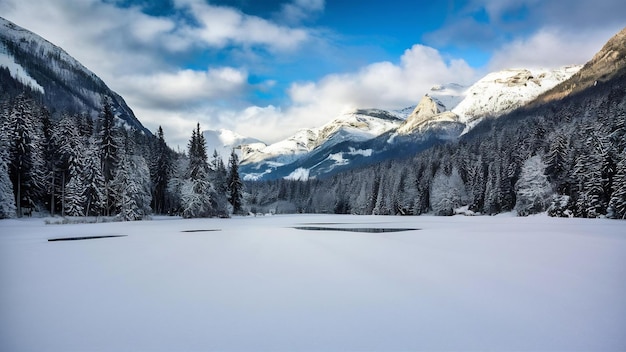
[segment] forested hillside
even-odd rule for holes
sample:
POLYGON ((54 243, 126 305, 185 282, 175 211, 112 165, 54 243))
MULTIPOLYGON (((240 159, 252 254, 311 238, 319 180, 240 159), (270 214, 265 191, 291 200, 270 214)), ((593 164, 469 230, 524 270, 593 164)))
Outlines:
POLYGON ((335 176, 328 179, 304 182, 278 181, 248 185, 250 192, 249 203, 260 209, 281 212, 297 212, 416 215, 431 212, 441 215, 452 215, 455 209, 465 206, 473 213, 492 214, 515 210, 521 215, 545 211, 554 216, 598 217, 605 216, 622 219, 626 216, 626 81, 623 76, 599 83, 589 89, 561 100, 527 109, 521 109, 498 119, 486 120, 459 141, 432 148, 410 159, 390 161, 372 167, 335 176))

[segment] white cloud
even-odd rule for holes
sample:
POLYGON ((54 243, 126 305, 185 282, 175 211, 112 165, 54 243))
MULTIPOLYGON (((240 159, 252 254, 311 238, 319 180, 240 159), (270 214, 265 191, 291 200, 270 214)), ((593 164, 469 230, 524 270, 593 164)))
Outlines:
POLYGON ((283 21, 292 24, 297 24, 314 16, 323 11, 325 6, 325 0, 293 0, 293 1, 282 5, 281 10, 277 17, 283 21))
POLYGON ((401 108, 417 103, 432 86, 442 83, 455 82, 464 84, 471 83, 474 79, 474 71, 462 60, 447 61, 434 49, 420 45, 415 45, 410 49, 406 50, 399 63, 379 62, 368 65, 352 73, 329 75, 316 82, 305 82, 294 84, 288 89, 291 105, 283 109, 272 106, 263 107, 250 107, 238 112, 232 112, 222 115, 221 121, 226 125, 230 121, 237 121, 230 124, 231 128, 241 134, 258 138, 267 142, 273 142, 289 136, 300 129, 320 126, 341 113, 351 109, 372 107, 383 108, 401 108))
POLYGON ((236 96, 247 87, 247 72, 229 67, 211 68, 206 71, 182 70, 172 73, 159 72, 152 75, 130 75, 121 78, 119 82, 136 98, 144 105, 167 109, 176 109, 205 100, 209 101, 213 99, 236 96))
POLYGON ((308 39, 308 34, 306 30, 282 26, 261 18, 244 14, 236 9, 211 5, 202 0, 175 0, 176 6, 182 9, 188 9, 192 15, 199 23, 200 27, 187 27, 183 32, 196 38, 210 46, 223 47, 230 44, 249 45, 263 45, 270 49, 283 50, 293 50, 308 39))
MULTIPOLYGON (((212 6, 205 1, 175 0, 177 16, 157 17, 144 14, 139 7, 122 8, 109 1, 95 0, 0 0, 0 12, 3 17, 40 35, 65 50, 106 82, 108 86, 123 96, 142 123, 154 131, 159 124, 165 128, 166 136, 172 144, 184 146, 191 130, 199 120, 206 128, 235 127, 241 115, 239 107, 249 105, 240 101, 246 98, 239 94, 249 91, 247 70, 228 67, 211 67, 204 71, 179 68, 178 64, 187 57, 207 49, 245 52, 259 48, 278 54, 296 49, 310 39, 307 28, 294 28, 242 13, 235 8, 212 6), (188 22, 180 19, 186 17, 193 21, 188 22)), ((269 80, 254 86, 266 89, 276 83, 269 80)), ((243 125, 254 127, 255 123, 250 122, 243 125)), ((263 131, 266 125, 256 126, 263 131)), ((271 120, 275 128, 278 122, 271 120)))
POLYGON ((602 46, 616 31, 609 29, 572 33, 553 28, 545 28, 538 31, 528 38, 520 38, 504 45, 494 52, 488 66, 492 70, 521 67, 528 68, 536 68, 541 67, 550 68, 574 64, 583 64, 590 60, 596 52, 600 50, 602 46))
POLYGON ((398 108, 417 103, 432 86, 437 84, 453 82, 464 84, 472 82, 474 78, 474 71, 462 60, 456 60, 446 61, 437 50, 421 45, 416 45, 405 51, 398 64, 387 62, 379 62, 368 65, 353 73, 328 75, 316 83, 310 82, 295 84, 290 88, 290 96, 297 109, 301 108, 312 109, 311 114, 315 116, 318 112, 331 111, 337 113, 344 109, 359 107, 398 108))

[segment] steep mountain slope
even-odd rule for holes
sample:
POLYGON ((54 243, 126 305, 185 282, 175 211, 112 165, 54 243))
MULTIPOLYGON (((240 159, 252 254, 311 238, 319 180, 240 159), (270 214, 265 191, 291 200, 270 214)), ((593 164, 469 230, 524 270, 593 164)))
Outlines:
POLYGON ((609 40, 597 54, 588 62, 584 66, 581 70, 572 76, 566 81, 541 95, 533 104, 540 104, 562 98, 568 95, 580 92, 600 82, 608 81, 612 78, 626 74, 626 27, 609 40))
POLYGON ((100 113, 103 97, 110 98, 117 117, 129 126, 150 134, 150 132, 139 121, 120 95, 110 90, 102 80, 63 50, 35 34, 0 17, 0 99, 9 99, 26 90, 32 95, 43 102, 52 114, 53 118, 58 118, 62 112, 77 113, 87 113, 94 118, 100 113))
POLYGON ((533 100, 542 93, 564 81, 580 70, 581 66, 567 66, 551 70, 541 69, 516 69, 506 70, 490 73, 470 87, 466 92, 466 98, 451 110, 459 117, 460 121, 471 127, 483 118, 500 116, 513 110, 533 100))

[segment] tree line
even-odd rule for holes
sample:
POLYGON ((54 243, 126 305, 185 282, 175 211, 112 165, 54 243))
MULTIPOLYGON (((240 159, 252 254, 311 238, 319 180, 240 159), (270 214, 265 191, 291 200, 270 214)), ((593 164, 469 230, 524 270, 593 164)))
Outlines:
POLYGON ((227 169, 220 157, 215 153, 210 166, 207 161, 206 148, 199 124, 192 134, 187 154, 174 152, 166 145, 162 127, 152 136, 124 125, 117 117, 110 100, 104 97, 100 115, 95 119, 85 114, 63 114, 55 122, 46 108, 24 93, 14 98, 5 100, 0 106, 0 218, 19 217, 37 212, 71 216, 103 216, 116 217, 122 220, 137 220, 146 218, 151 214, 179 214, 185 217, 224 216, 242 211, 242 184, 239 179, 237 154, 233 151, 227 169))
POLYGON ((298 181, 281 180, 250 184, 247 202, 254 211, 399 215, 417 215, 427 213, 439 215, 451 215, 460 210, 466 213, 494 214, 516 210, 520 216, 546 211, 552 216, 595 217, 626 218, 626 85, 623 79, 599 83, 590 90, 551 104, 518 110, 504 117, 487 119, 457 141, 436 146, 407 159, 392 160, 367 168, 347 172, 325 179, 298 181))

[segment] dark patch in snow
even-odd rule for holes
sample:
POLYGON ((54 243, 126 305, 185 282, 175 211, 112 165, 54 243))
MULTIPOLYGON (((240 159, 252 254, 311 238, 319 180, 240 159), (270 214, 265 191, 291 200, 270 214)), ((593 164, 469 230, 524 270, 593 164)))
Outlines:
POLYGON ((100 236, 90 236, 74 237, 56 238, 48 239, 48 242, 65 241, 87 240, 94 239, 110 238, 121 237, 127 237, 127 235, 102 235, 100 236))
POLYGON ((188 233, 203 232, 207 232, 222 231, 219 229, 195 229, 193 230, 184 230, 180 232, 183 232, 188 233))
POLYGON ((346 228, 324 227, 313 227, 307 226, 305 227, 294 227, 294 229, 302 230, 317 231, 340 231, 353 232, 374 233, 399 232, 408 231, 421 230, 416 228, 346 228))

